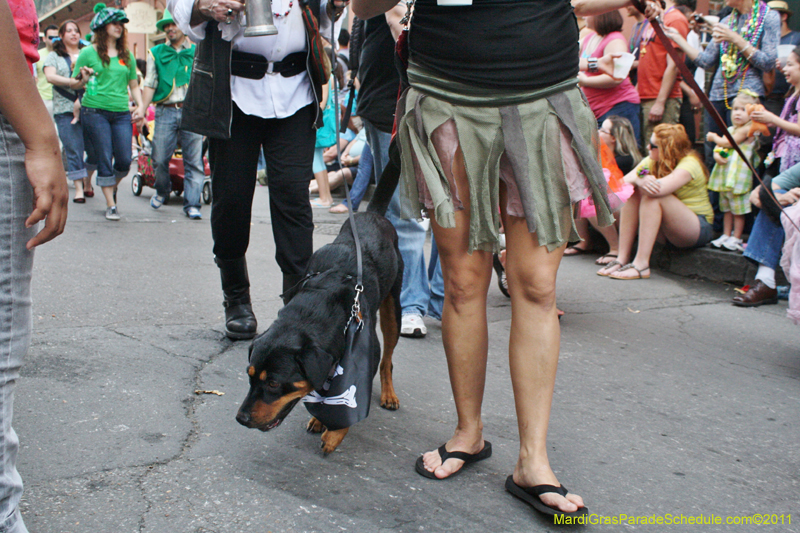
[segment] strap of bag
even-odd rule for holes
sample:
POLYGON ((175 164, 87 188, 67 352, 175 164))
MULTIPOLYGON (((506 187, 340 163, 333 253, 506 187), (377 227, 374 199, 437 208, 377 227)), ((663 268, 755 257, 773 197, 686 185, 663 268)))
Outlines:
MULTIPOLYGON (((58 94, 74 103, 80 96, 81 91, 71 92, 59 86, 53 85, 53 88, 58 94)), ((68 71, 72 72, 72 63, 71 58, 68 53, 64 58, 67 64, 68 71)))
MULTIPOLYGON (((352 201, 348 184, 346 179, 342 179, 345 188, 349 218, 356 249, 357 266, 356 293, 350 319, 345 329, 345 333, 350 322, 354 319, 359 322, 359 327, 362 325, 359 298, 362 291, 363 293, 363 272, 362 251, 359 237, 354 218, 352 206, 352 201)), ((340 132, 340 111, 338 81, 335 75, 332 78, 336 128, 336 158, 339 168, 343 168, 341 161, 340 132)), ((332 21, 331 26, 331 43, 336 43, 335 32, 335 25, 332 21)), ((335 66, 336 56, 335 45, 331 45, 331 61, 335 66)))
MULTIPOLYGON (((769 191, 751 161, 744 153, 729 131, 724 120, 694 79, 685 62, 680 58, 679 53, 673 46, 671 41, 664 32, 660 18, 656 18, 649 23, 679 70, 685 82, 692 88, 709 114, 715 122, 724 136, 745 163, 774 203, 783 213, 784 210, 769 187, 769 191)), ((645 5, 643 0, 631 0, 632 4, 642 13, 645 14, 645 5)), ((796 224, 787 216, 795 229, 800 230, 796 224)))
POLYGON ((363 36, 364 22, 356 17, 353 17, 352 30, 349 47, 350 55, 350 68, 351 76, 348 82, 349 96, 348 101, 342 121, 341 132, 344 133, 351 117, 355 98, 355 77, 358 72, 360 64, 360 57, 363 40, 363 36))

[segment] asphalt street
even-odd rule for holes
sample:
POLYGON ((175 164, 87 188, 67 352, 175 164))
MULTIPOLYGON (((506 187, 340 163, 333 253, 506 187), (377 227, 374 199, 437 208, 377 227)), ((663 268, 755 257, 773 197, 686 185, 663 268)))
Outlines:
MULTIPOLYGON (((417 456, 442 444, 452 433, 455 419, 438 322, 427 318, 428 335, 423 339, 401 339, 394 357, 394 378, 401 406, 395 413, 380 409, 376 398, 369 418, 354 427, 334 454, 322 456, 319 437, 304 432, 309 416, 300 404, 278 429, 265 433, 241 427, 233 417, 247 390, 247 342, 231 342, 222 335, 223 306, 218 271, 213 262, 208 205, 200 222, 185 218, 178 200, 156 211, 147 205, 152 189, 134 198, 127 178, 119 189, 120 222, 106 222, 100 195, 81 205, 71 204, 66 233, 35 252, 33 339, 17 389, 14 424, 21 441, 19 468, 26 485, 22 513, 31 533, 448 532, 530 532, 554 530, 553 525, 504 491, 503 484, 517 460, 517 428, 506 358, 511 305, 493 282, 489 295, 490 355, 484 411, 485 437, 494 444, 494 456, 448 481, 425 480, 413 471, 417 456)), ((719 525, 650 525, 630 523, 586 526, 597 531, 800 531, 800 330, 785 318, 786 303, 747 310, 731 306, 732 286, 654 272, 651 280, 624 282, 598 278, 592 256, 564 258, 559 276, 558 305, 567 312, 561 323, 562 346, 548 441, 549 459, 562 484, 583 497, 596 521, 636 517, 678 521, 694 517, 722 517, 719 525), (723 521, 757 514, 780 525, 733 525, 723 521)), ((257 187, 248 256, 254 308, 263 332, 280 309, 281 275, 275 261, 266 187, 257 187)), ((315 246, 332 241, 345 217, 315 209, 315 246)))

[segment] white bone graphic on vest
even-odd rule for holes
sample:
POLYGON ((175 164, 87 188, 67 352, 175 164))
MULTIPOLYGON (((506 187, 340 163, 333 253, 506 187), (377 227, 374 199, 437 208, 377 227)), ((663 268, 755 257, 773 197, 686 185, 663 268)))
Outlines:
POLYGON ((333 369, 332 367, 331 373, 327 379, 323 386, 323 390, 329 390, 333 379, 340 375, 343 375, 344 371, 343 367, 337 364, 333 369))
POLYGON ((302 399, 304 403, 320 403, 328 405, 344 405, 350 408, 357 408, 357 403, 355 398, 356 390, 356 386, 352 385, 349 389, 342 394, 337 396, 327 397, 320 396, 316 391, 311 392, 311 393, 302 399))

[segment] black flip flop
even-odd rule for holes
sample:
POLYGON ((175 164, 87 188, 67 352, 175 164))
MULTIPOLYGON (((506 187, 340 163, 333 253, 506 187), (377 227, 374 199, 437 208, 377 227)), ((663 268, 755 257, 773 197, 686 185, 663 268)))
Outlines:
POLYGON ((571 517, 580 516, 588 514, 588 510, 585 506, 579 508, 573 512, 565 512, 553 507, 548 506, 542 502, 539 496, 546 493, 556 493, 564 497, 568 494, 568 490, 562 486, 557 487, 550 485, 539 485, 527 488, 518 485, 514 482, 513 475, 507 478, 505 485, 506 490, 516 497, 530 505, 536 510, 548 516, 567 516, 571 517))
POLYGON ((462 460, 465 462, 460 469, 445 478, 440 478, 436 477, 435 473, 427 470, 424 465, 424 461, 422 456, 418 457, 415 466, 415 470, 422 476, 430 479, 439 480, 450 479, 460 473, 471 464, 491 457, 492 453, 492 446, 490 442, 484 440, 484 448, 479 452, 475 454, 469 454, 465 452, 455 451, 451 452, 447 452, 444 444, 437 449, 443 463, 450 458, 462 460))

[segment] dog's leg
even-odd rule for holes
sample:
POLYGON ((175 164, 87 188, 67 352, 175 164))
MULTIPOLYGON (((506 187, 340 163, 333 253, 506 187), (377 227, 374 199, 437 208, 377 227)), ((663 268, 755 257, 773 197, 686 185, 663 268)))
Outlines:
POLYGON ((307 425, 307 432, 312 433, 321 433, 325 431, 325 427, 319 420, 314 417, 312 417, 309 421, 307 425))
POLYGON ((326 455, 332 453, 342 441, 350 429, 348 428, 337 430, 325 430, 321 437, 322 441, 322 445, 321 446, 323 451, 326 455))
POLYGON ((393 385, 392 372, 392 356, 399 337, 400 323, 398 310, 399 304, 393 294, 389 294, 380 305, 380 323, 383 336, 383 352, 380 364, 381 400, 380 407, 391 410, 399 409, 399 400, 396 395, 393 385))

